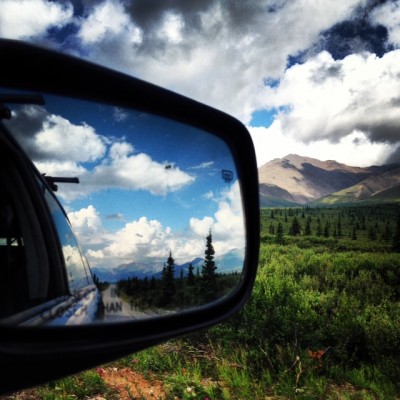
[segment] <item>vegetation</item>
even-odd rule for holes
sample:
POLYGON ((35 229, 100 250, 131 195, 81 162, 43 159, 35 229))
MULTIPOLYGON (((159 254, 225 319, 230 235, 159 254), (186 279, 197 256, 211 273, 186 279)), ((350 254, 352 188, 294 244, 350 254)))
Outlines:
MULTIPOLYGON (((152 348, 114 363, 109 368, 131 368, 147 377, 155 376, 162 380, 169 399, 348 399, 400 399, 400 268, 399 245, 400 229, 398 205, 376 205, 367 207, 262 209, 262 243, 260 251, 259 270, 252 296, 243 310, 226 322, 208 330, 152 348)), ((189 279, 198 279, 195 274, 189 279)))

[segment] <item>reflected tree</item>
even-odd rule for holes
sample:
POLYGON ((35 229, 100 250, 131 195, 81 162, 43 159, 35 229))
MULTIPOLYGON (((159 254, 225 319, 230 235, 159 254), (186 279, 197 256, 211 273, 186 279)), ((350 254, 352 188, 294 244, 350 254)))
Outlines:
POLYGON ((174 261, 171 251, 166 263, 163 268, 162 273, 162 305, 168 305, 172 300, 175 293, 175 281, 174 276, 175 270, 174 261))
POLYGON ((205 257, 202 266, 201 295, 205 303, 216 299, 218 295, 217 290, 217 279, 216 270, 217 268, 214 259, 215 251, 212 242, 212 234, 211 228, 208 235, 206 238, 206 242, 205 257))

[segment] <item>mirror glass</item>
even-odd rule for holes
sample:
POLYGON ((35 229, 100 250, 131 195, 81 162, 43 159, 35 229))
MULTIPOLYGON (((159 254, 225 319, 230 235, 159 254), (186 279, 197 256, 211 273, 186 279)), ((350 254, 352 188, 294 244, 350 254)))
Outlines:
MULTIPOLYGON (((240 187, 234 160, 228 145, 215 135, 175 121, 130 109, 44 94, 42 105, 34 101, 20 100, 10 104, 4 103, 11 111, 11 117, 3 122, 53 188, 69 219, 75 238, 71 235, 67 220, 50 190, 42 190, 56 227, 64 258, 71 296, 58 305, 58 299, 43 299, 35 306, 40 316, 27 312, 28 306, 17 310, 16 314, 29 314, 28 322, 22 318, 20 323, 49 324, 65 324, 122 321, 173 313, 207 304, 229 295, 239 283, 243 269, 245 246, 245 233, 240 187)), ((1 247, 7 246, 7 238, 0 238, 1 247)), ((16 247, 16 240, 10 245, 16 247)))

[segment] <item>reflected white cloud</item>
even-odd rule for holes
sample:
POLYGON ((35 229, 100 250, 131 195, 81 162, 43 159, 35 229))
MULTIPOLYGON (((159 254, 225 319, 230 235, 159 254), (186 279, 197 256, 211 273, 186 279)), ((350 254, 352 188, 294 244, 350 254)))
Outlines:
POLYGON ((60 185, 58 194, 63 200, 68 201, 87 196, 92 193, 113 188, 128 190, 142 190, 147 191, 154 195, 163 196, 170 192, 174 192, 194 182, 196 177, 183 171, 173 163, 159 162, 154 161, 147 153, 135 153, 134 146, 120 138, 113 142, 111 138, 98 134, 95 128, 84 122, 76 124, 61 116, 48 113, 43 107, 33 106, 24 106, 18 111, 14 111, 13 119, 8 123, 22 145, 31 156, 40 171, 51 176, 78 176, 82 185, 60 185), (96 162, 95 166, 87 167, 88 162, 96 162))
POLYGON ((104 228, 102 218, 98 211, 92 206, 68 214, 72 225, 90 263, 94 267, 103 267, 112 268, 124 263, 136 261, 146 261, 163 262, 171 251, 176 262, 186 262, 198 257, 202 257, 204 252, 205 239, 211 229, 213 236, 213 244, 217 255, 222 255, 233 249, 243 249, 245 244, 241 197, 237 181, 231 188, 215 195, 213 201, 218 201, 218 209, 213 216, 206 216, 202 219, 192 218, 188 222, 188 230, 183 232, 174 231, 169 227, 164 225, 159 221, 150 219, 144 216, 136 220, 126 223, 124 227, 114 232, 108 231, 104 228))

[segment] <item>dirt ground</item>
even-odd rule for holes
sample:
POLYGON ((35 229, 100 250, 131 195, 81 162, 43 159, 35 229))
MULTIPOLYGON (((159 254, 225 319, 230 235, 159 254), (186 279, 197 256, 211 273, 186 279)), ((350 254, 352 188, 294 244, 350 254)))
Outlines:
MULTIPOLYGON (((118 393, 118 399, 125 400, 137 399, 156 400, 164 400, 167 398, 165 390, 161 382, 155 379, 151 380, 147 380, 143 375, 128 368, 119 368, 107 367, 105 368, 97 368, 97 371, 107 385, 118 393)), ((0 396, 0 400, 41 400, 42 398, 38 390, 34 388, 25 390, 4 396, 0 396)), ((86 399, 88 400, 108 400, 100 395, 86 399)))
POLYGON ((120 400, 129 400, 133 398, 138 398, 163 400, 166 399, 166 393, 161 382, 155 379, 150 381, 146 379, 143 375, 128 368, 99 368, 98 371, 101 376, 108 386, 118 391, 120 400))

